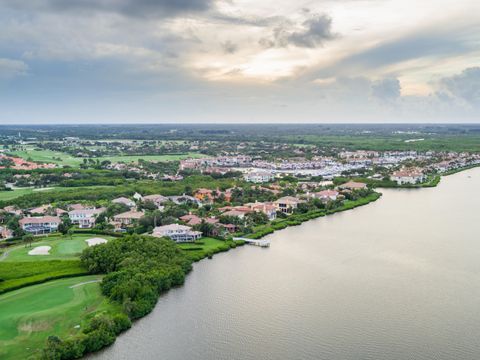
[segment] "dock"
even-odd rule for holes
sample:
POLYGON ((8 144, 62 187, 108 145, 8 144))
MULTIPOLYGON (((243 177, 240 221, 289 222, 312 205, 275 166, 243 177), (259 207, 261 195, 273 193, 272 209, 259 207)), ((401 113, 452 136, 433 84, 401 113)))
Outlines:
POLYGON ((240 241, 238 240, 244 241, 248 244, 249 244, 261 247, 268 247, 270 246, 270 242, 269 240, 261 239, 253 239, 238 237, 234 237, 233 240, 236 241, 240 241))

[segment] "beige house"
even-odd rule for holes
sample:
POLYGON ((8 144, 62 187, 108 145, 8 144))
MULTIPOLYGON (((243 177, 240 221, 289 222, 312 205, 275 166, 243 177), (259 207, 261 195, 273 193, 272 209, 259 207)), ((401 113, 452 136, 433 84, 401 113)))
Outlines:
POLYGON ((295 197, 291 196, 286 196, 278 199, 274 202, 273 203, 277 210, 288 214, 293 212, 298 206, 298 204, 303 202, 303 201, 295 197))

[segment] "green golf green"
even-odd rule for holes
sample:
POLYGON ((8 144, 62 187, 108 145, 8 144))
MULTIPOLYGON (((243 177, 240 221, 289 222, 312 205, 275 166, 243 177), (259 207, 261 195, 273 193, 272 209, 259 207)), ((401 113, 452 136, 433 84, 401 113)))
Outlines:
POLYGON ((42 238, 38 241, 33 242, 30 246, 20 245, 8 250, 8 252, 2 261, 11 262, 37 261, 54 260, 65 260, 77 258, 84 249, 88 247, 86 240, 94 238, 101 238, 107 240, 114 239, 109 236, 90 234, 75 234, 71 238, 67 236, 56 235, 42 238), (29 251, 41 246, 48 246, 51 248, 48 253, 48 255, 29 255, 29 251))
POLYGON ((61 336, 63 338, 81 331, 85 320, 99 313, 106 312, 116 312, 120 310, 110 303, 101 294, 99 283, 101 276, 84 276, 57 280, 13 291, 0 296, 0 359, 26 359, 40 351, 49 335, 61 336))

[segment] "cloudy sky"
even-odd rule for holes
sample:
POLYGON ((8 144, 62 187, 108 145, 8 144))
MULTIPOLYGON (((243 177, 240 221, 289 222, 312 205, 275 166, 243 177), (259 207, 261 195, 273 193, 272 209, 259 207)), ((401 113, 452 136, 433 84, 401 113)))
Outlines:
POLYGON ((113 0, 0 0, 0 123, 197 122, 480 122, 480 0, 113 0))

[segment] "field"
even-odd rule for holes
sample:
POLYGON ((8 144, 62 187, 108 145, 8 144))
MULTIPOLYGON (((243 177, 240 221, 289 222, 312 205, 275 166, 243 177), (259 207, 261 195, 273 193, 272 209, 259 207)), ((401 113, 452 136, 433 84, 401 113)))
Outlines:
POLYGON ((395 150, 439 151, 456 151, 460 152, 465 151, 480 152, 480 135, 459 135, 455 136, 449 135, 433 135, 421 133, 423 134, 374 135, 370 134, 344 135, 288 135, 280 137, 281 140, 295 143, 296 145, 307 144, 325 147, 342 148, 353 150, 359 149, 364 150, 384 151, 395 150), (420 141, 410 141, 413 139, 420 139, 424 139, 420 141))
POLYGON ((51 261, 44 261, 34 262, 30 261, 26 262, 0 262, 0 293, 3 293, 24 287, 30 285, 42 283, 52 279, 56 279, 64 277, 69 277, 79 275, 84 275, 88 272, 80 265, 80 260, 70 260, 66 261, 58 260, 53 260, 51 261))
MULTIPOLYGON (((54 192, 70 191, 74 188, 70 187, 52 187, 50 188, 18 188, 11 191, 0 191, 0 201, 6 201, 15 199, 22 196, 27 195, 33 194, 39 192, 54 192)), ((87 189, 110 188, 114 186, 109 186, 105 185, 105 186, 100 185, 98 186, 85 186, 76 188, 75 190, 87 189)))
POLYGON ((14 155, 24 158, 26 160, 30 160, 38 162, 49 163, 53 163, 61 165, 65 165, 73 167, 77 167, 83 162, 83 158, 76 158, 68 154, 61 152, 57 152, 49 150, 36 150, 31 146, 25 148, 25 150, 15 151, 8 152, 14 155))
MULTIPOLYGON (((32 146, 28 146, 23 150, 8 152, 28 160, 46 163, 54 163, 60 165, 75 167, 79 167, 83 163, 84 159, 75 157, 66 153, 47 150, 40 150, 36 149, 32 146)), ((94 158, 96 160, 108 160, 112 162, 136 162, 140 159, 151 161, 175 161, 191 157, 196 158, 206 156, 198 153, 188 153, 184 154, 158 155, 126 155, 110 156, 94 158)))
POLYGON ((70 236, 64 236, 56 235, 43 238, 39 241, 33 242, 31 247, 26 247, 22 245, 9 249, 4 259, 0 261, 7 262, 20 262, 31 261, 31 262, 55 260, 69 260, 77 258, 80 254, 87 246, 86 240, 91 238, 98 237, 108 240, 112 239, 112 237, 102 235, 86 234, 74 234, 70 240, 70 236), (50 255, 33 256, 28 254, 28 252, 38 246, 51 246, 50 255))
POLYGON ((84 276, 53 281, 17 290, 0 296, 0 359, 27 359, 38 353, 45 343, 46 338, 51 335, 65 337, 79 332, 87 319, 101 312, 114 312, 118 310, 102 296, 98 282, 102 278, 99 276, 84 276))
POLYGON ((214 238, 205 237, 194 243, 183 243, 178 245, 181 249, 186 251, 189 256, 195 261, 201 260, 206 257, 210 257, 219 252, 228 251, 232 247, 237 246, 231 241, 226 241, 214 239, 214 238))

